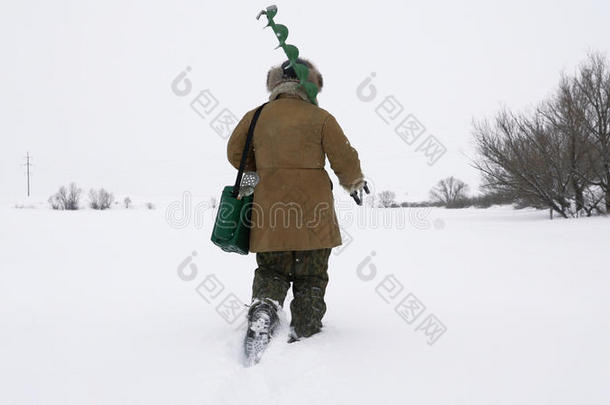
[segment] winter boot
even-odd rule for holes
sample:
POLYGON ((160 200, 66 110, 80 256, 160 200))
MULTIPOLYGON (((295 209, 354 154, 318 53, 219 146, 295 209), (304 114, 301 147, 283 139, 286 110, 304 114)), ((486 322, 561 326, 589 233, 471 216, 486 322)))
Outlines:
POLYGON ((278 306, 269 300, 262 300, 254 303, 251 307, 248 316, 248 328, 244 344, 245 354, 246 358, 245 360, 246 366, 251 366, 259 362, 279 322, 278 313, 278 306))
POLYGON ((300 341, 300 339, 295 332, 293 327, 291 327, 289 335, 287 341, 287 343, 294 343, 300 341))

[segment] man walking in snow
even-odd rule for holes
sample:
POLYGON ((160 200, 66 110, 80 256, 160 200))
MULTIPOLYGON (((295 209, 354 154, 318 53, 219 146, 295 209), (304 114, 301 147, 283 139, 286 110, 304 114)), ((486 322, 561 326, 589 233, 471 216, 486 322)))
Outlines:
MULTIPOLYGON (((310 336, 320 331, 326 308, 324 296, 328 280, 328 260, 332 248, 342 243, 335 212, 331 181, 324 167, 326 156, 342 187, 349 192, 360 191, 365 185, 357 152, 350 144, 336 120, 331 114, 313 104, 303 89, 291 64, 287 61, 279 66, 271 68, 267 75, 267 88, 270 93, 269 102, 263 109, 255 126, 250 153, 247 158, 245 170, 256 171, 261 179, 255 189, 250 240, 250 251, 255 252, 258 266, 255 272, 252 290, 252 303, 248 315, 249 325, 246 340, 246 352, 255 354, 257 362, 278 323, 277 312, 282 305, 292 282, 294 298, 290 305, 292 318, 289 343, 310 336)), ((248 112, 238 124, 228 142, 228 160, 238 169, 249 126, 256 109, 248 112)), ((322 77, 313 64, 304 59, 297 59, 309 68, 308 80, 322 89, 322 77)))

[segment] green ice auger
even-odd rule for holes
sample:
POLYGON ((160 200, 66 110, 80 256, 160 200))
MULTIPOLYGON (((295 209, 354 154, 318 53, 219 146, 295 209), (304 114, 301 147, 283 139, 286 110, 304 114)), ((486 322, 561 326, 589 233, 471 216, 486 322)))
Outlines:
POLYGON ((308 97, 313 104, 317 105, 317 97, 318 89, 317 85, 309 81, 308 80, 309 69, 306 65, 296 62, 300 52, 297 47, 286 43, 289 31, 285 25, 275 23, 273 18, 277 13, 277 6, 273 5, 261 11, 257 16, 257 21, 262 15, 266 15, 268 23, 264 28, 271 27, 279 41, 279 45, 275 49, 281 47, 284 51, 290 63, 290 65, 294 70, 301 85, 305 91, 308 97))

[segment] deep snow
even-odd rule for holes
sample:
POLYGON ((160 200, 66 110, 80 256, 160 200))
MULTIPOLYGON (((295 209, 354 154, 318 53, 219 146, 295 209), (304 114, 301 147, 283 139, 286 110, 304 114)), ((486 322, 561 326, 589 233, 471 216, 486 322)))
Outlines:
POLYGON ((352 226, 346 228, 352 240, 339 254, 332 254, 324 333, 291 345, 285 343, 287 330, 281 331, 258 366, 247 369, 240 364, 242 319, 216 308, 227 298, 248 302, 255 258, 223 253, 209 242, 210 216, 201 227, 187 220, 181 230, 169 225, 162 207, 156 210, 128 210, 57 212, 46 209, 0 209, 0 403, 5 404, 367 404, 382 403, 445 404, 607 404, 610 388, 607 383, 610 372, 610 273, 607 269, 610 223, 607 217, 548 221, 546 212, 505 208, 417 211, 410 209, 386 210, 394 217, 416 213, 402 230, 352 226), (426 309, 410 325, 395 312, 396 304, 410 293, 417 297, 426 309), (447 329, 427 337, 421 323, 430 314, 447 329))

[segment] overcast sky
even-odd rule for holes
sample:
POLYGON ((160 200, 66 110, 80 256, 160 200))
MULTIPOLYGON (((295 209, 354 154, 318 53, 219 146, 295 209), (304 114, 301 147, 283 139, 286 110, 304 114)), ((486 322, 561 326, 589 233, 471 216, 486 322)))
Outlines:
MULTIPOLYGON (((85 189, 104 186, 119 196, 130 195, 149 199, 178 198, 185 189, 201 196, 218 194, 223 185, 232 183, 236 173, 225 160, 226 141, 209 126, 213 118, 225 108, 238 117, 266 100, 265 77, 269 67, 285 59, 270 29, 262 30, 265 22, 254 19, 259 10, 269 4, 252 2, 192 1, 46 1, 1 2, 0 9, 0 135, 0 200, 7 202, 22 200, 25 194, 24 156, 28 150, 33 157, 32 189, 35 199, 44 200, 60 185, 74 180, 85 189), (200 117, 191 107, 191 102, 206 88, 219 102, 209 116, 200 117), (187 67, 192 90, 181 97, 172 92, 171 81, 187 67)), ((276 22, 289 26, 289 41, 318 66, 326 81, 318 103, 334 115, 361 156, 363 169, 379 189, 396 190, 400 201, 424 199, 432 185, 443 176, 456 175, 476 187, 478 175, 469 165, 472 119, 491 116, 503 105, 518 110, 531 108, 554 89, 562 71, 571 73, 590 51, 610 52, 610 1, 465 1, 438 2, 406 1, 344 2, 340 4, 327 1, 279 2, 276 22), (394 131, 396 124, 411 113, 427 130, 413 145, 407 145, 394 131), (448 150, 432 167, 417 145, 431 134, 448 150), (388 95, 404 106, 400 116, 386 124, 375 110, 388 95), (377 98, 367 103, 357 96, 357 87, 372 73, 377 98)))

